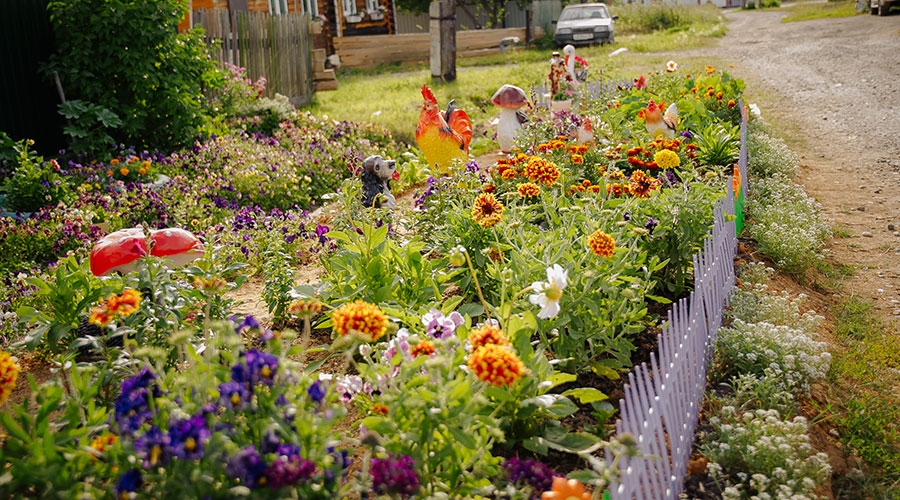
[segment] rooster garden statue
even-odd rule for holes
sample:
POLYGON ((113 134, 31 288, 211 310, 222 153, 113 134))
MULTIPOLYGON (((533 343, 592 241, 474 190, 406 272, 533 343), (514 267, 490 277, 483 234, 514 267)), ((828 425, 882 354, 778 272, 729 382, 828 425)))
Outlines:
POLYGON ((472 129, 470 120, 466 112, 456 108, 453 99, 449 102, 446 112, 441 112, 436 99, 427 85, 423 85, 422 90, 424 101, 416 130, 416 136, 417 144, 424 154, 430 166, 436 167, 436 171, 441 174, 448 173, 456 160, 464 163, 468 158, 469 147, 472 137, 472 129))
POLYGON ((664 136, 669 139, 674 138, 677 129, 678 119, 678 112, 676 104, 672 103, 666 110, 664 114, 659 106, 651 99, 647 107, 644 111, 643 117, 645 121, 646 128, 652 137, 656 138, 660 136, 664 136))

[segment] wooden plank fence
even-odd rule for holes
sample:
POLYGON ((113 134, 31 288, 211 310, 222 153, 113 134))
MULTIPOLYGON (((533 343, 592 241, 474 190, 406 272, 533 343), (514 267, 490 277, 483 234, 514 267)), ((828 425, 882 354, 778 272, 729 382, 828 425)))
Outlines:
MULTIPOLYGON (((668 313, 667 321, 658 337, 658 350, 650 355, 650 362, 639 365, 628 375, 624 399, 620 399, 620 417, 616 423, 617 434, 629 433, 634 436, 642 457, 624 458, 619 462, 618 481, 612 484, 609 491, 611 500, 675 500, 684 491, 684 481, 706 385, 707 367, 713 355, 717 331, 722 324, 724 308, 735 285, 734 259, 737 251, 737 237, 734 217, 735 197, 731 182, 726 182, 726 196, 715 205, 712 231, 703 242, 703 248, 693 257, 694 273, 694 291, 687 297, 676 302, 668 313)), ((748 173, 748 158, 746 140, 747 112, 741 97, 739 104, 743 110, 741 128, 741 151, 738 163, 746 198, 748 173)), ((596 92, 617 85, 628 86, 631 82, 598 82, 592 88, 596 92)), ((614 459, 607 450, 606 461, 611 467, 614 459)))
POLYGON ((216 9, 200 9, 193 12, 194 26, 202 27, 205 33, 203 39, 210 46, 212 58, 221 64, 229 63, 247 68, 248 77, 255 81, 261 76, 267 79, 266 93, 269 98, 279 94, 287 96, 296 107, 308 104, 313 94, 313 71, 311 51, 312 45, 308 13, 272 14, 256 12, 241 12, 216 9))
MULTIPOLYGON (((372 67, 382 64, 389 64, 398 62, 403 64, 427 62, 430 55, 430 36, 427 32, 419 34, 355 36, 334 38, 334 45, 344 67, 372 67)), ((499 53, 499 40, 515 36, 525 41, 525 28, 509 28, 507 29, 495 29, 457 32, 457 49, 458 57, 466 57, 499 53)), ((532 32, 535 38, 543 36, 543 30, 537 28, 532 32)))

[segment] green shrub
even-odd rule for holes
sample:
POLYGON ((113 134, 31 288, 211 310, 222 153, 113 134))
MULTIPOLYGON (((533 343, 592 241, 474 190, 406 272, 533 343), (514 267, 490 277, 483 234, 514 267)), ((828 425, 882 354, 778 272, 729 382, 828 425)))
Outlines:
POLYGON ((621 17, 617 22, 617 31, 624 33, 648 33, 656 31, 677 30, 685 29, 696 24, 714 24, 719 22, 721 15, 715 7, 704 6, 702 7, 655 4, 648 5, 620 6, 616 8, 614 13, 621 17))
POLYGON ((31 140, 21 140, 14 148, 17 155, 17 165, 11 176, 3 186, 7 196, 4 200, 4 205, 7 210, 22 212, 34 212, 45 206, 54 205, 63 199, 67 193, 67 183, 58 173, 59 167, 53 160, 45 163, 42 157, 29 152, 28 148, 35 143, 31 140))
POLYGON ((117 141, 142 146, 169 148, 184 144, 193 138, 204 122, 205 114, 202 90, 207 86, 217 85, 221 75, 211 60, 197 30, 179 34, 177 27, 184 15, 185 6, 182 0, 161 0, 152 2, 135 0, 70 0, 50 3, 49 8, 58 43, 57 52, 50 60, 46 70, 58 72, 68 98, 81 100, 87 108, 104 108, 122 119, 121 126, 109 126, 109 132, 117 141))

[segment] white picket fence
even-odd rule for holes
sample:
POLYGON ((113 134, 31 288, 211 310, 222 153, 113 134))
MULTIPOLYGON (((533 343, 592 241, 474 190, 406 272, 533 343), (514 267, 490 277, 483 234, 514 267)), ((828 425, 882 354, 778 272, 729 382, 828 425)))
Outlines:
MULTIPOLYGON (((667 321, 658 337, 658 351, 651 354, 649 364, 641 363, 628 375, 624 399, 620 399, 620 417, 616 423, 617 434, 630 433, 635 437, 641 456, 623 459, 619 462, 618 481, 610 486, 611 500, 674 500, 684 491, 684 481, 706 384, 707 368, 713 354, 716 333, 722 323, 724 309, 735 285, 734 260, 738 243, 734 218, 735 196, 731 182, 727 182, 726 196, 715 205, 712 231, 704 240, 702 249, 693 257, 694 273, 694 290, 690 295, 676 302, 668 313, 667 321)), ((740 156, 738 162, 745 201, 748 191, 747 113, 740 98, 739 105, 742 111, 740 156)), ((585 85, 587 97, 596 98, 603 92, 619 88, 629 88, 634 84, 629 80, 593 80, 585 85)), ((537 105, 549 106, 548 85, 542 84, 532 87, 533 99, 537 105)), ((607 464, 613 464, 613 457, 607 452, 607 464)))

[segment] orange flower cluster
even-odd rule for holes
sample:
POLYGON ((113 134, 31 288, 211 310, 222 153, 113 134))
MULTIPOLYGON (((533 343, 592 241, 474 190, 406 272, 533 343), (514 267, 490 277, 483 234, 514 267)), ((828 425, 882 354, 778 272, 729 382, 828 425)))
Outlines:
POLYGON ((489 324, 485 324, 468 335, 468 341, 473 351, 481 347, 489 345, 507 346, 511 345, 506 335, 499 327, 489 324))
POLYGON ((434 344, 430 341, 426 340, 412 346, 410 351, 414 358, 420 355, 424 355, 428 356, 432 355, 435 351, 434 344))
POLYGON ((386 416, 388 415, 389 411, 388 407, 383 403, 378 402, 372 405, 370 411, 372 414, 386 416))
POLYGON ((653 170, 658 169, 658 167, 652 159, 649 162, 642 159, 642 157, 651 157, 652 153, 650 149, 645 149, 639 146, 634 148, 626 150, 625 152, 628 158, 628 164, 636 168, 645 168, 653 170))
POLYGON ((89 323, 102 327, 106 326, 117 317, 126 317, 136 312, 140 305, 141 299, 141 295, 139 291, 132 289, 126 289, 121 295, 111 294, 108 299, 92 309, 89 319, 89 323))
POLYGON ((586 145, 570 145, 568 148, 568 152, 571 153, 583 154, 587 152, 590 148, 586 145))
POLYGON ((322 305, 318 300, 312 299, 300 299, 292 302, 288 307, 288 311, 290 314, 303 319, 310 319, 321 311, 322 305))
POLYGON ((577 480, 573 479, 567 479, 561 476, 555 476, 552 481, 552 486, 551 491, 543 492, 541 496, 541 500, 590 500, 591 496, 590 493, 586 492, 583 484, 577 480))
POLYGON ((542 183, 546 186, 549 187, 560 179, 560 173, 556 164, 537 156, 532 156, 525 167, 524 174, 531 182, 542 183))
POLYGON ((8 352, 0 351, 0 406, 8 399, 16 385, 18 375, 21 370, 20 366, 17 362, 17 358, 11 356, 8 352))
POLYGON ((357 301, 343 305, 332 314, 333 327, 335 332, 341 336, 351 334, 357 335, 368 341, 377 341, 387 332, 388 318, 377 306, 357 299, 357 301))
POLYGON ((474 220, 483 227, 490 227, 501 221, 504 208, 492 193, 481 193, 476 198, 471 213, 474 220))
POLYGON ((91 442, 90 447, 99 452, 99 453, 103 453, 106 449, 108 447, 116 443, 119 439, 117 435, 109 433, 105 433, 94 438, 91 442))
POLYGON ((656 178, 648 176, 644 171, 637 170, 632 173, 628 187, 629 193, 638 198, 649 198, 651 192, 661 187, 661 182, 656 178))
POLYGON ((615 240, 608 234, 600 230, 597 230, 588 237, 588 246, 597 256, 609 258, 613 255, 615 248, 615 240))
POLYGON ((468 361, 468 369, 481 380, 495 386, 510 386, 527 373, 524 364, 511 349, 495 344, 491 344, 479 348, 470 354, 468 361))
POLYGON ((571 160, 573 164, 580 165, 584 163, 584 158, 582 155, 578 154, 573 154, 570 156, 570 160, 571 160))
POLYGON ((525 198, 536 197, 540 195, 540 189, 538 185, 533 183, 523 183, 517 184, 517 190, 520 195, 525 198))
POLYGON ((574 194, 575 192, 586 193, 584 192, 598 193, 601 189, 601 185, 592 185, 591 180, 583 180, 581 184, 577 185, 571 185, 569 190, 569 194, 574 194))
POLYGON ((607 185, 607 194, 612 196, 619 197, 623 196, 627 191, 624 185, 620 183, 611 183, 607 185))
POLYGON ((564 136, 560 136, 560 138, 544 143, 538 145, 536 149, 540 152, 544 152, 556 150, 566 148, 566 145, 564 141, 566 139, 564 136))

